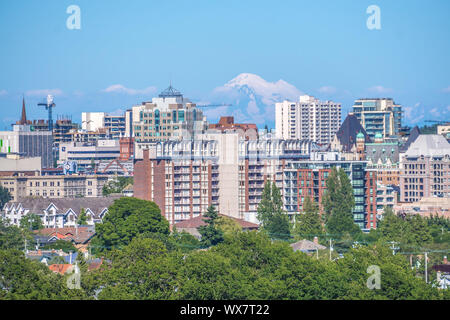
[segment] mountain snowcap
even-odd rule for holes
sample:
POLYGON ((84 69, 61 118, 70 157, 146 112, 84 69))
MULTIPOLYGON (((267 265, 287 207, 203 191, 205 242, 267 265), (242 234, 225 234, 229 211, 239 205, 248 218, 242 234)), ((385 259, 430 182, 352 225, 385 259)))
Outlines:
POLYGON ((210 109, 205 112, 208 118, 218 118, 221 116, 230 115, 234 116, 236 122, 248 122, 260 125, 268 124, 273 125, 275 114, 275 103, 285 101, 283 100, 297 101, 302 92, 292 85, 281 79, 275 82, 270 82, 255 74, 247 73, 242 73, 222 86, 214 90, 212 99, 232 104, 232 107, 221 107, 214 109, 210 109))

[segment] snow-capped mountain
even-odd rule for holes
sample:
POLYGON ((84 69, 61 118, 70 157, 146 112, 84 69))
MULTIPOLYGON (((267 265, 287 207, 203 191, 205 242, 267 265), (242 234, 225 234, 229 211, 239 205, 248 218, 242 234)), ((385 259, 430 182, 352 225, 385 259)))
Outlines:
POLYGON ((267 124, 273 128, 275 113, 275 102, 281 102, 286 99, 290 100, 297 101, 302 92, 292 85, 283 80, 279 80, 275 82, 269 82, 257 75, 248 73, 242 73, 222 86, 215 89, 212 94, 209 100, 233 105, 229 107, 224 106, 212 109, 204 110, 210 121, 214 121, 218 120, 220 116, 230 115, 234 116, 236 122, 248 122, 260 125, 267 124))

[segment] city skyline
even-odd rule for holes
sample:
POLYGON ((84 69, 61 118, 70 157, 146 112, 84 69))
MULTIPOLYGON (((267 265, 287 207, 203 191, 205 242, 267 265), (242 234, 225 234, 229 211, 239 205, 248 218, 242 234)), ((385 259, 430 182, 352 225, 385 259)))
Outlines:
POLYGON ((450 84, 448 78, 449 64, 446 54, 450 46, 444 35, 450 24, 445 15, 450 6, 447 1, 436 1, 424 7, 420 1, 372 2, 367 1, 334 3, 284 2, 278 5, 274 1, 211 3, 201 1, 189 4, 176 1, 158 5, 140 1, 129 4, 121 1, 92 3, 85 1, 38 4, 31 1, 24 1, 19 4, 2 1, 0 13, 0 36, 7 50, 0 51, 0 66, 4 75, 0 80, 0 107, 3 112, 2 129, 19 119, 22 94, 26 100, 29 119, 45 119, 46 113, 36 105, 49 93, 55 95, 55 114, 69 114, 79 123, 82 111, 117 112, 149 100, 167 87, 170 82, 188 98, 197 103, 228 103, 234 106, 205 110, 209 120, 215 121, 222 115, 234 115, 239 122, 256 122, 261 128, 266 124, 274 128, 275 103, 284 98, 297 100, 300 93, 314 96, 319 99, 342 103, 342 119, 351 110, 354 100, 365 97, 390 97, 404 107, 404 125, 424 124, 424 120, 439 120, 450 118, 450 84), (369 30, 365 24, 369 16, 365 10, 372 4, 379 6, 381 14, 381 30, 369 30), (71 4, 79 5, 81 13, 81 30, 69 30, 65 23, 70 16, 66 11, 71 4), (243 93, 245 88, 252 88, 250 94, 243 93), (250 97, 256 91, 256 100, 250 97))

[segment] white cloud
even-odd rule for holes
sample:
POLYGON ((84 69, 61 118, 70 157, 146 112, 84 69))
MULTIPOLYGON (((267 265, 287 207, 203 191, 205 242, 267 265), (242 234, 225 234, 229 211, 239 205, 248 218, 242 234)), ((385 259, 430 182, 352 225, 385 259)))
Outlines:
POLYGON ((36 89, 34 90, 30 90, 25 93, 28 96, 39 96, 44 97, 48 95, 59 96, 63 94, 62 90, 58 89, 36 89))
POLYGON ((373 86, 367 90, 373 93, 382 94, 390 93, 394 91, 390 88, 386 88, 380 85, 377 86, 373 86))
POLYGON ((334 94, 338 91, 337 90, 335 87, 331 86, 324 86, 320 88, 319 87, 318 92, 325 94, 334 94))
POLYGON ((135 89, 127 88, 124 86, 120 84, 116 84, 110 86, 102 91, 102 92, 111 93, 122 93, 130 95, 151 94, 156 92, 157 88, 153 86, 148 87, 143 89, 135 89))
POLYGON ((438 117, 440 116, 440 113, 437 108, 434 108, 430 110, 430 113, 435 116, 438 117))
POLYGON ((6 90, 0 90, 0 96, 5 95, 8 93, 6 90))
POLYGON ((404 107, 403 109, 405 117, 408 123, 412 124, 416 124, 417 123, 422 119, 423 119, 425 115, 424 114, 423 108, 420 108, 421 104, 422 103, 418 102, 412 107, 404 107))

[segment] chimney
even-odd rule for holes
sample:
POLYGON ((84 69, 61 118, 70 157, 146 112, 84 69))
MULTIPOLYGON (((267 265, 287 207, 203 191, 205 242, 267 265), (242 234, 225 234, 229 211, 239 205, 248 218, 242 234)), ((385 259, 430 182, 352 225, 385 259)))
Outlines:
POLYGON ((318 238, 319 237, 315 236, 313 242, 316 244, 318 244, 318 238))
POLYGON ((448 263, 447 256, 444 256, 443 260, 443 264, 447 265, 448 263))

